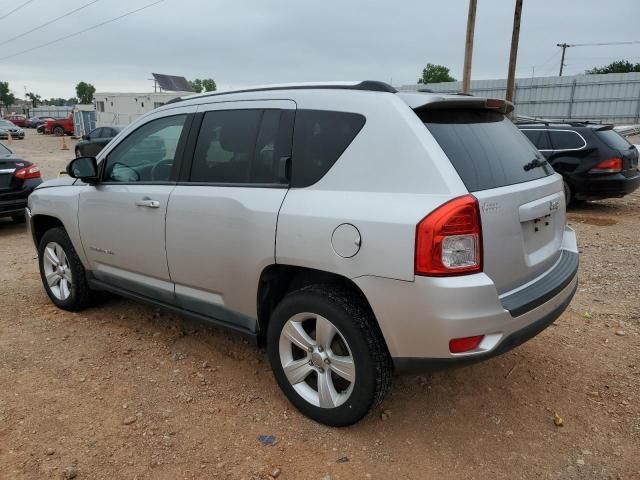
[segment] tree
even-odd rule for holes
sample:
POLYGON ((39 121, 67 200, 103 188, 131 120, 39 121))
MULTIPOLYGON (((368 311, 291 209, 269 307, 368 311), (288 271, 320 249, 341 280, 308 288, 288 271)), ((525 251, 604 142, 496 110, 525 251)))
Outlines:
POLYGON ((601 67, 595 67, 585 72, 587 74, 598 74, 619 73, 640 72, 640 63, 634 64, 628 61, 624 60, 619 60, 613 62, 608 65, 601 67))
POLYGON ((217 89, 216 82, 212 78, 206 79, 201 79, 197 78, 192 81, 189 81, 190 86, 195 93, 198 93, 214 91, 217 89))
POLYGON ((93 101, 93 97, 96 91, 95 87, 91 84, 85 82, 81 82, 77 84, 76 89, 77 98, 78 98, 81 104, 91 104, 93 101))
POLYGON ((204 89, 205 93, 206 92, 216 91, 217 87, 216 82, 211 78, 207 79, 203 79, 202 81, 202 85, 204 89))
POLYGON ((436 83, 445 82, 452 82, 457 80, 451 76, 449 68, 441 65, 434 64, 428 63, 424 69, 423 69, 421 78, 418 79, 418 84, 436 83))
POLYGON ((41 103, 41 96, 32 92, 26 93, 26 97, 30 99, 32 103, 32 107, 35 108, 41 103))
POLYGON ((15 97, 10 91, 8 82, 0 82, 0 105, 4 105, 5 107, 9 107, 15 103, 15 97))

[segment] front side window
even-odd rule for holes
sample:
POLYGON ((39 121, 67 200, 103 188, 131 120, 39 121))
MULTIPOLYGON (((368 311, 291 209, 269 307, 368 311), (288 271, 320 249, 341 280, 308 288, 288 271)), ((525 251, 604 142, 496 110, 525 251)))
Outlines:
POLYGON ((586 146, 586 143, 582 137, 576 132, 564 130, 549 130, 549 134, 552 146, 554 150, 573 150, 580 149, 586 146))
POLYGON ((103 133, 104 129, 102 128, 95 128, 89 135, 90 139, 98 139, 103 137, 103 133))
POLYGON ((201 127, 195 151, 190 178, 190 182, 233 184, 270 184, 279 183, 278 172, 278 159, 284 155, 289 155, 290 143, 291 139, 283 135, 284 124, 280 118, 289 115, 281 110, 246 109, 240 110, 210 111, 205 114, 201 127))
POLYGON ((169 182, 180 140, 182 136, 187 115, 177 115, 151 121, 131 133, 112 150, 107 157, 103 176, 103 180, 107 182, 169 182))

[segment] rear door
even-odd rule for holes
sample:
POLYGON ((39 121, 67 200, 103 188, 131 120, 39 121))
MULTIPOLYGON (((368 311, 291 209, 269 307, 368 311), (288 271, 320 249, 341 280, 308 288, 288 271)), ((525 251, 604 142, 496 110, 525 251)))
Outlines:
POLYGON ((441 109, 419 113, 420 117, 446 154, 468 189, 479 201, 482 224, 483 246, 483 270, 495 283, 498 293, 502 294, 536 278, 550 268, 559 258, 565 224, 565 204, 561 177, 557 175, 539 152, 511 122, 498 112, 481 109, 441 109))
POLYGON ((171 277, 175 285, 176 300, 183 309, 221 319, 233 328, 256 330, 256 293, 261 272, 268 265, 275 263, 275 238, 278 213, 288 190, 288 183, 281 175, 291 153, 291 140, 295 103, 287 100, 273 101, 230 102, 201 105, 192 131, 199 131, 198 137, 189 140, 194 143, 192 164, 182 174, 182 180, 171 194, 167 215, 167 255, 171 277))

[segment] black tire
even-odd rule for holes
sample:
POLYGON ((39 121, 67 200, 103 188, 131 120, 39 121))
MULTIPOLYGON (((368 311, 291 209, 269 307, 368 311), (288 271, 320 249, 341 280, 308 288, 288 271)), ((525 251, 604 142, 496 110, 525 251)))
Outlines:
POLYGON ((53 128, 53 132, 55 136, 64 136, 64 128, 60 126, 57 126, 53 128))
POLYGON ((570 187, 566 181, 563 181, 564 191, 566 204, 567 208, 572 202, 573 198, 572 192, 570 187))
POLYGON ((25 215, 14 215, 11 217, 14 223, 18 224, 22 224, 26 222, 26 218, 25 215))
POLYGON ((391 384, 393 365, 381 332, 368 305, 355 294, 344 288, 327 285, 311 285, 286 295, 273 312, 269 322, 267 334, 267 347, 269 359, 277 382, 291 403, 306 416, 325 425, 339 427, 351 425, 359 421, 374 407, 382 401, 391 384), (355 379, 350 395, 342 404, 332 408, 322 408, 309 402, 297 392, 287 378, 281 362, 279 346, 281 333, 287 321, 295 315, 304 312, 308 312, 319 315, 329 320, 335 326, 346 342, 351 352, 355 369, 355 379))
POLYGON ((38 249, 39 267, 43 285, 48 296, 55 305, 62 309, 72 311, 78 311, 83 309, 90 305, 93 299, 93 293, 90 289, 86 277, 86 272, 73 246, 65 229, 61 227, 57 227, 46 231, 41 240, 38 249), (70 293, 69 297, 64 300, 57 298, 51 290, 47 282, 43 265, 44 253, 45 248, 51 242, 55 242, 62 247, 67 258, 70 270, 72 275, 70 293))
POLYGON ((77 147, 75 150, 75 157, 78 158, 81 156, 81 153, 79 149, 77 147))

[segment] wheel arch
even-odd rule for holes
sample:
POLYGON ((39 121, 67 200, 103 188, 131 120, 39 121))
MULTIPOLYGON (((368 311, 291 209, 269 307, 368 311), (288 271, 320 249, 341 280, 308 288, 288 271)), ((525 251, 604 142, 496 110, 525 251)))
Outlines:
POLYGON ((49 215, 39 214, 33 216, 31 219, 31 232, 36 249, 37 249, 44 234, 52 228, 61 227, 67 230, 62 221, 56 217, 51 216, 49 215))
POLYGON ((315 284, 332 285, 342 287, 360 299, 369 311, 379 329, 378 322, 371 306, 363 291, 350 278, 331 272, 304 267, 279 264, 271 264, 264 268, 259 279, 257 293, 257 313, 260 331, 258 342, 264 344, 268 324, 271 314, 280 301, 289 293, 309 285, 315 284))

